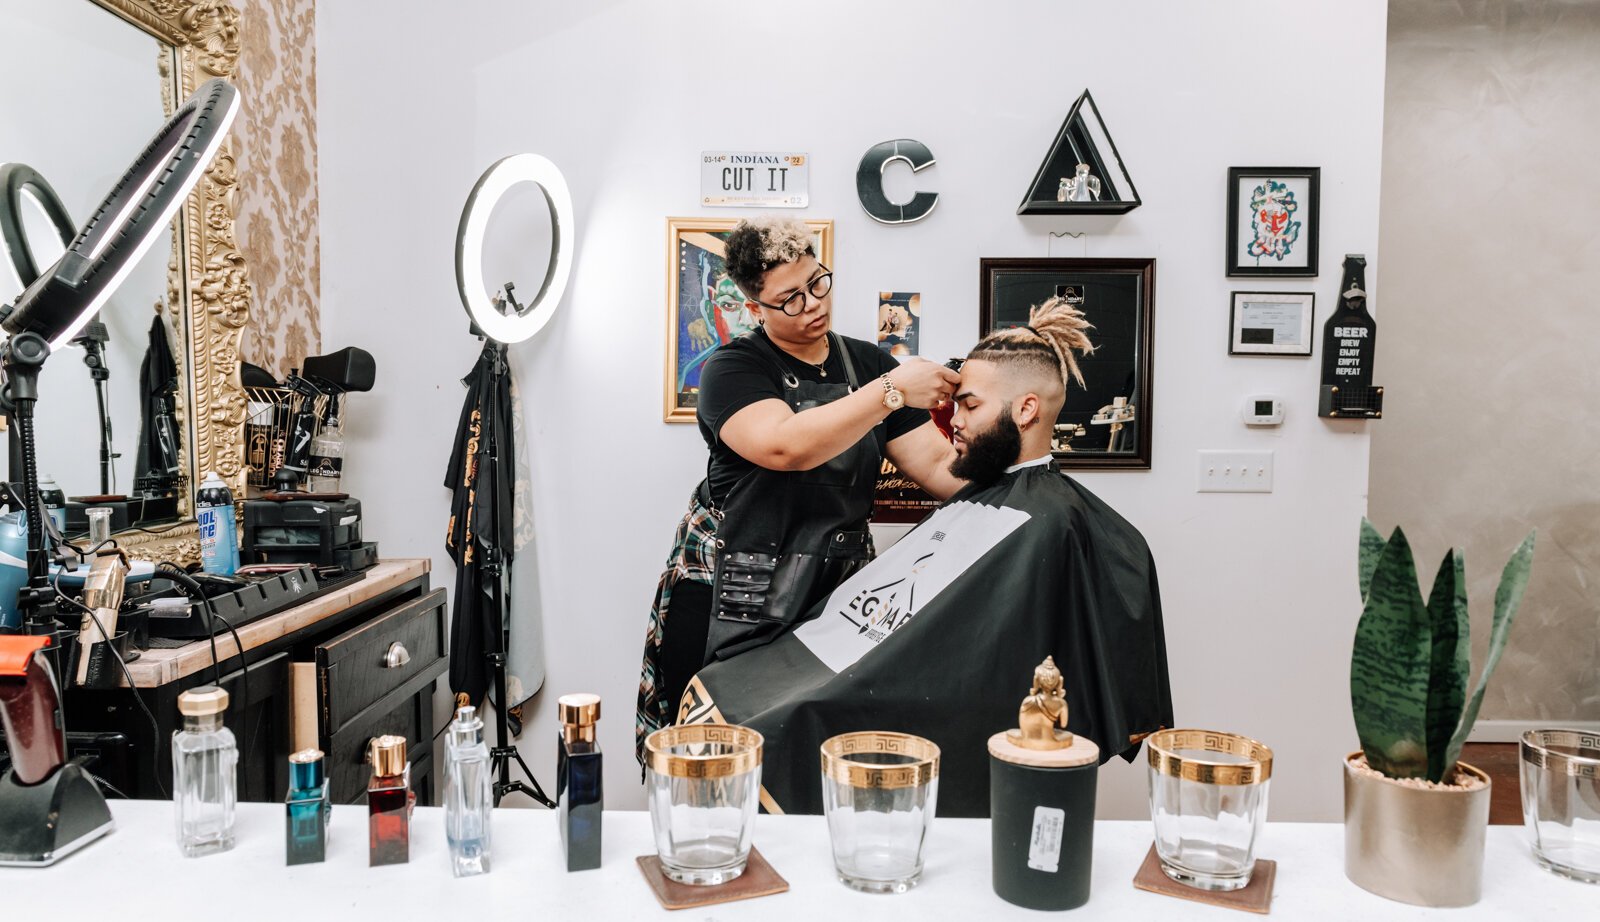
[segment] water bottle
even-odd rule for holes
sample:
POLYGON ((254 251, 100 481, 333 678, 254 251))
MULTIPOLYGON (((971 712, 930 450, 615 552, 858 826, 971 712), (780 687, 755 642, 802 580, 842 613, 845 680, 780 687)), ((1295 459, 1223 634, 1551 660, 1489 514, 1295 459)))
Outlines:
POLYGON ((51 475, 47 474, 40 478, 39 485, 39 498, 48 516, 54 523, 58 532, 65 534, 67 513, 65 492, 56 484, 51 475))
POLYGON ((233 497, 227 486, 215 472, 207 472, 198 492, 196 501, 198 526, 201 547, 202 569, 208 573, 231 576, 237 571, 239 564, 239 549, 235 507, 233 497))

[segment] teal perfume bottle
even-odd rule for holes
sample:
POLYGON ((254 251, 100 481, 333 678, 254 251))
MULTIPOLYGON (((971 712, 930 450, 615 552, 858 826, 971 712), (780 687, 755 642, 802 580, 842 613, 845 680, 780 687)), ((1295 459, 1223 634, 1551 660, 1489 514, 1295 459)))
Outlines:
POLYGON ((289 787, 286 799, 286 844, 288 865, 319 863, 325 861, 328 824, 332 813, 323 752, 307 748, 289 756, 289 787))

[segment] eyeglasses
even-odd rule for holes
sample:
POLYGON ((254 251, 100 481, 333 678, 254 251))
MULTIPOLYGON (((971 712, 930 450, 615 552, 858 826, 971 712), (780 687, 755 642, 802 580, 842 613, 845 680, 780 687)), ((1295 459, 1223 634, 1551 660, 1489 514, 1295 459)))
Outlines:
POLYGON ((813 298, 820 300, 828 295, 831 290, 833 273, 819 264, 823 273, 813 278, 802 288, 796 290, 779 304, 770 304, 757 300, 753 302, 764 308, 780 311, 788 316, 797 316, 804 312, 806 305, 805 296, 808 292, 813 298))

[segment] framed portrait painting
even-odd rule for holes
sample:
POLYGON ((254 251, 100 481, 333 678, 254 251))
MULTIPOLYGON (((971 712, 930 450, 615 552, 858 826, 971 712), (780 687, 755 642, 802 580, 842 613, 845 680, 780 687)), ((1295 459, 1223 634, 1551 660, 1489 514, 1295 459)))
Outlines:
POLYGON ((1030 309, 1057 295, 1065 298, 1082 312, 1093 328, 1087 332, 1095 351, 1077 359, 1084 383, 1071 382, 1052 432, 1052 452, 1059 466, 1067 470, 1150 470, 1152 459, 1154 304, 1155 259, 986 258, 981 260, 979 335, 1028 323, 1030 309))
MULTIPOLYGON (((736 224, 737 219, 668 218, 667 319, 664 394, 664 420, 670 423, 695 422, 701 371, 707 359, 721 345, 756 328, 750 302, 727 275, 724 259, 726 237, 736 224)), ((833 221, 808 219, 805 223, 812 232, 818 259, 832 269, 833 221)))
POLYGON ((1226 274, 1231 277, 1315 277, 1318 273, 1320 174, 1319 167, 1231 167, 1228 174, 1227 247, 1226 274))

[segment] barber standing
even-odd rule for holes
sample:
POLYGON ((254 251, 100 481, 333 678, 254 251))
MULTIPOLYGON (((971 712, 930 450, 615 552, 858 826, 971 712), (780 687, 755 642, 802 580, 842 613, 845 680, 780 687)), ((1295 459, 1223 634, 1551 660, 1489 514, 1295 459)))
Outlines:
POLYGON ((709 450, 707 476, 692 497, 658 588, 647 634, 636 721, 636 741, 674 720, 680 698, 690 679, 704 664, 768 642, 873 556, 867 523, 883 457, 941 501, 965 485, 948 471, 955 452, 926 412, 950 400, 960 376, 945 367, 919 359, 900 364, 872 344, 831 332, 832 272, 818 260, 809 228, 794 218, 762 218, 740 222, 726 239, 726 272, 749 300, 759 329, 719 347, 702 368, 696 418, 709 450))

